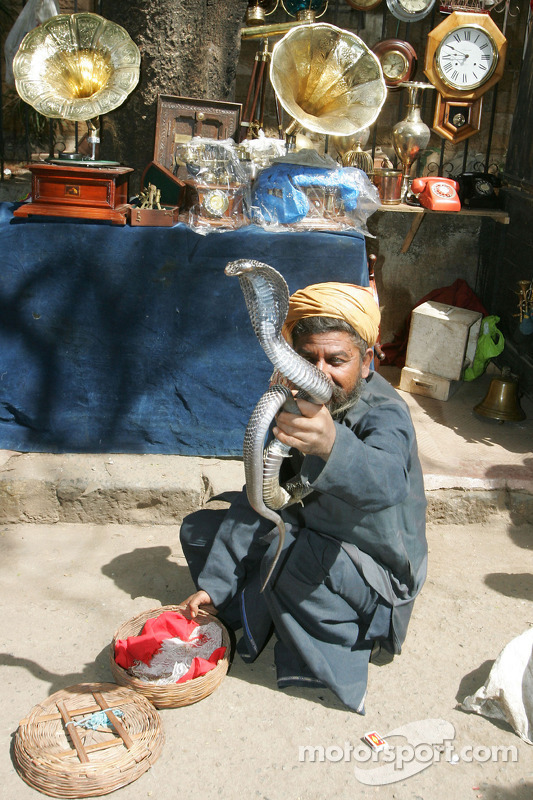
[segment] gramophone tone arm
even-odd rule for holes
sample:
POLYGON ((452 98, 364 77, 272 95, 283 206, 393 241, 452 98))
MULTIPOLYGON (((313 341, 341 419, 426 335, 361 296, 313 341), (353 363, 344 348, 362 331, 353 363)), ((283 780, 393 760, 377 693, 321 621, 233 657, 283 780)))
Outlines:
POLYGON ((93 161, 96 160, 96 145, 100 143, 99 130, 95 125, 91 119, 87 120, 88 133, 87 140, 90 145, 91 143, 92 150, 90 159, 93 161))

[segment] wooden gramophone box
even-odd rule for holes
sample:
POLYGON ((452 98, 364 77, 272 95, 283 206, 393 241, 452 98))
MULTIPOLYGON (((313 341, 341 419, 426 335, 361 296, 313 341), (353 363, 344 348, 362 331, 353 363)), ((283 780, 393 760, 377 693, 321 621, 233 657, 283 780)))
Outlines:
POLYGON ((133 169, 128 167, 100 167, 61 165, 40 163, 28 165, 32 175, 32 201, 22 205, 14 211, 14 216, 25 217, 32 215, 102 220, 122 225, 126 224, 128 209, 128 178, 133 169))

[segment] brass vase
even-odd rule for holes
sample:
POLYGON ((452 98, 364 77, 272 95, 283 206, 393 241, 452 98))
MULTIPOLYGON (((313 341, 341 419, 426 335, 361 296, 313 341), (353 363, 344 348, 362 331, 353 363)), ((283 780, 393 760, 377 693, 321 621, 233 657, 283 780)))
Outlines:
POLYGON ((412 166, 421 153, 428 145, 431 133, 430 128, 421 120, 421 95, 423 90, 436 88, 431 84, 409 81, 399 85, 408 88, 408 107, 406 117, 394 125, 392 132, 392 140, 395 151, 402 165, 402 175, 401 196, 403 201, 410 190, 410 177, 412 166))

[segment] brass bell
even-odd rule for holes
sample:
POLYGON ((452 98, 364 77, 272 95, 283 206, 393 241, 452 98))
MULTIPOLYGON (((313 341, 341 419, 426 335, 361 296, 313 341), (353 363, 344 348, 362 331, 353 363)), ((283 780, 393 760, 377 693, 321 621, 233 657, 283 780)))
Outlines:
POLYGON ((502 376, 492 379, 487 393, 484 399, 479 404, 474 407, 474 412, 479 415, 495 419, 502 423, 506 421, 520 421, 526 418, 526 414, 523 411, 519 403, 518 396, 518 382, 511 376, 509 368, 505 368, 502 372, 502 376))

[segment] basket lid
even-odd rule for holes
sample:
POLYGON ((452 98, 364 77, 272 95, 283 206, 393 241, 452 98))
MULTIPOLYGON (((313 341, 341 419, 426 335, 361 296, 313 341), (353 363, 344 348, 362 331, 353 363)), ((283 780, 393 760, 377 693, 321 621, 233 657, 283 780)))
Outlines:
POLYGON ((84 683, 65 688, 53 694, 30 711, 29 715, 20 722, 14 738, 14 752, 17 771, 28 784, 46 794, 56 797, 90 797, 109 793, 135 780, 153 764, 162 750, 164 737, 159 714, 149 700, 131 689, 111 683, 84 683))

